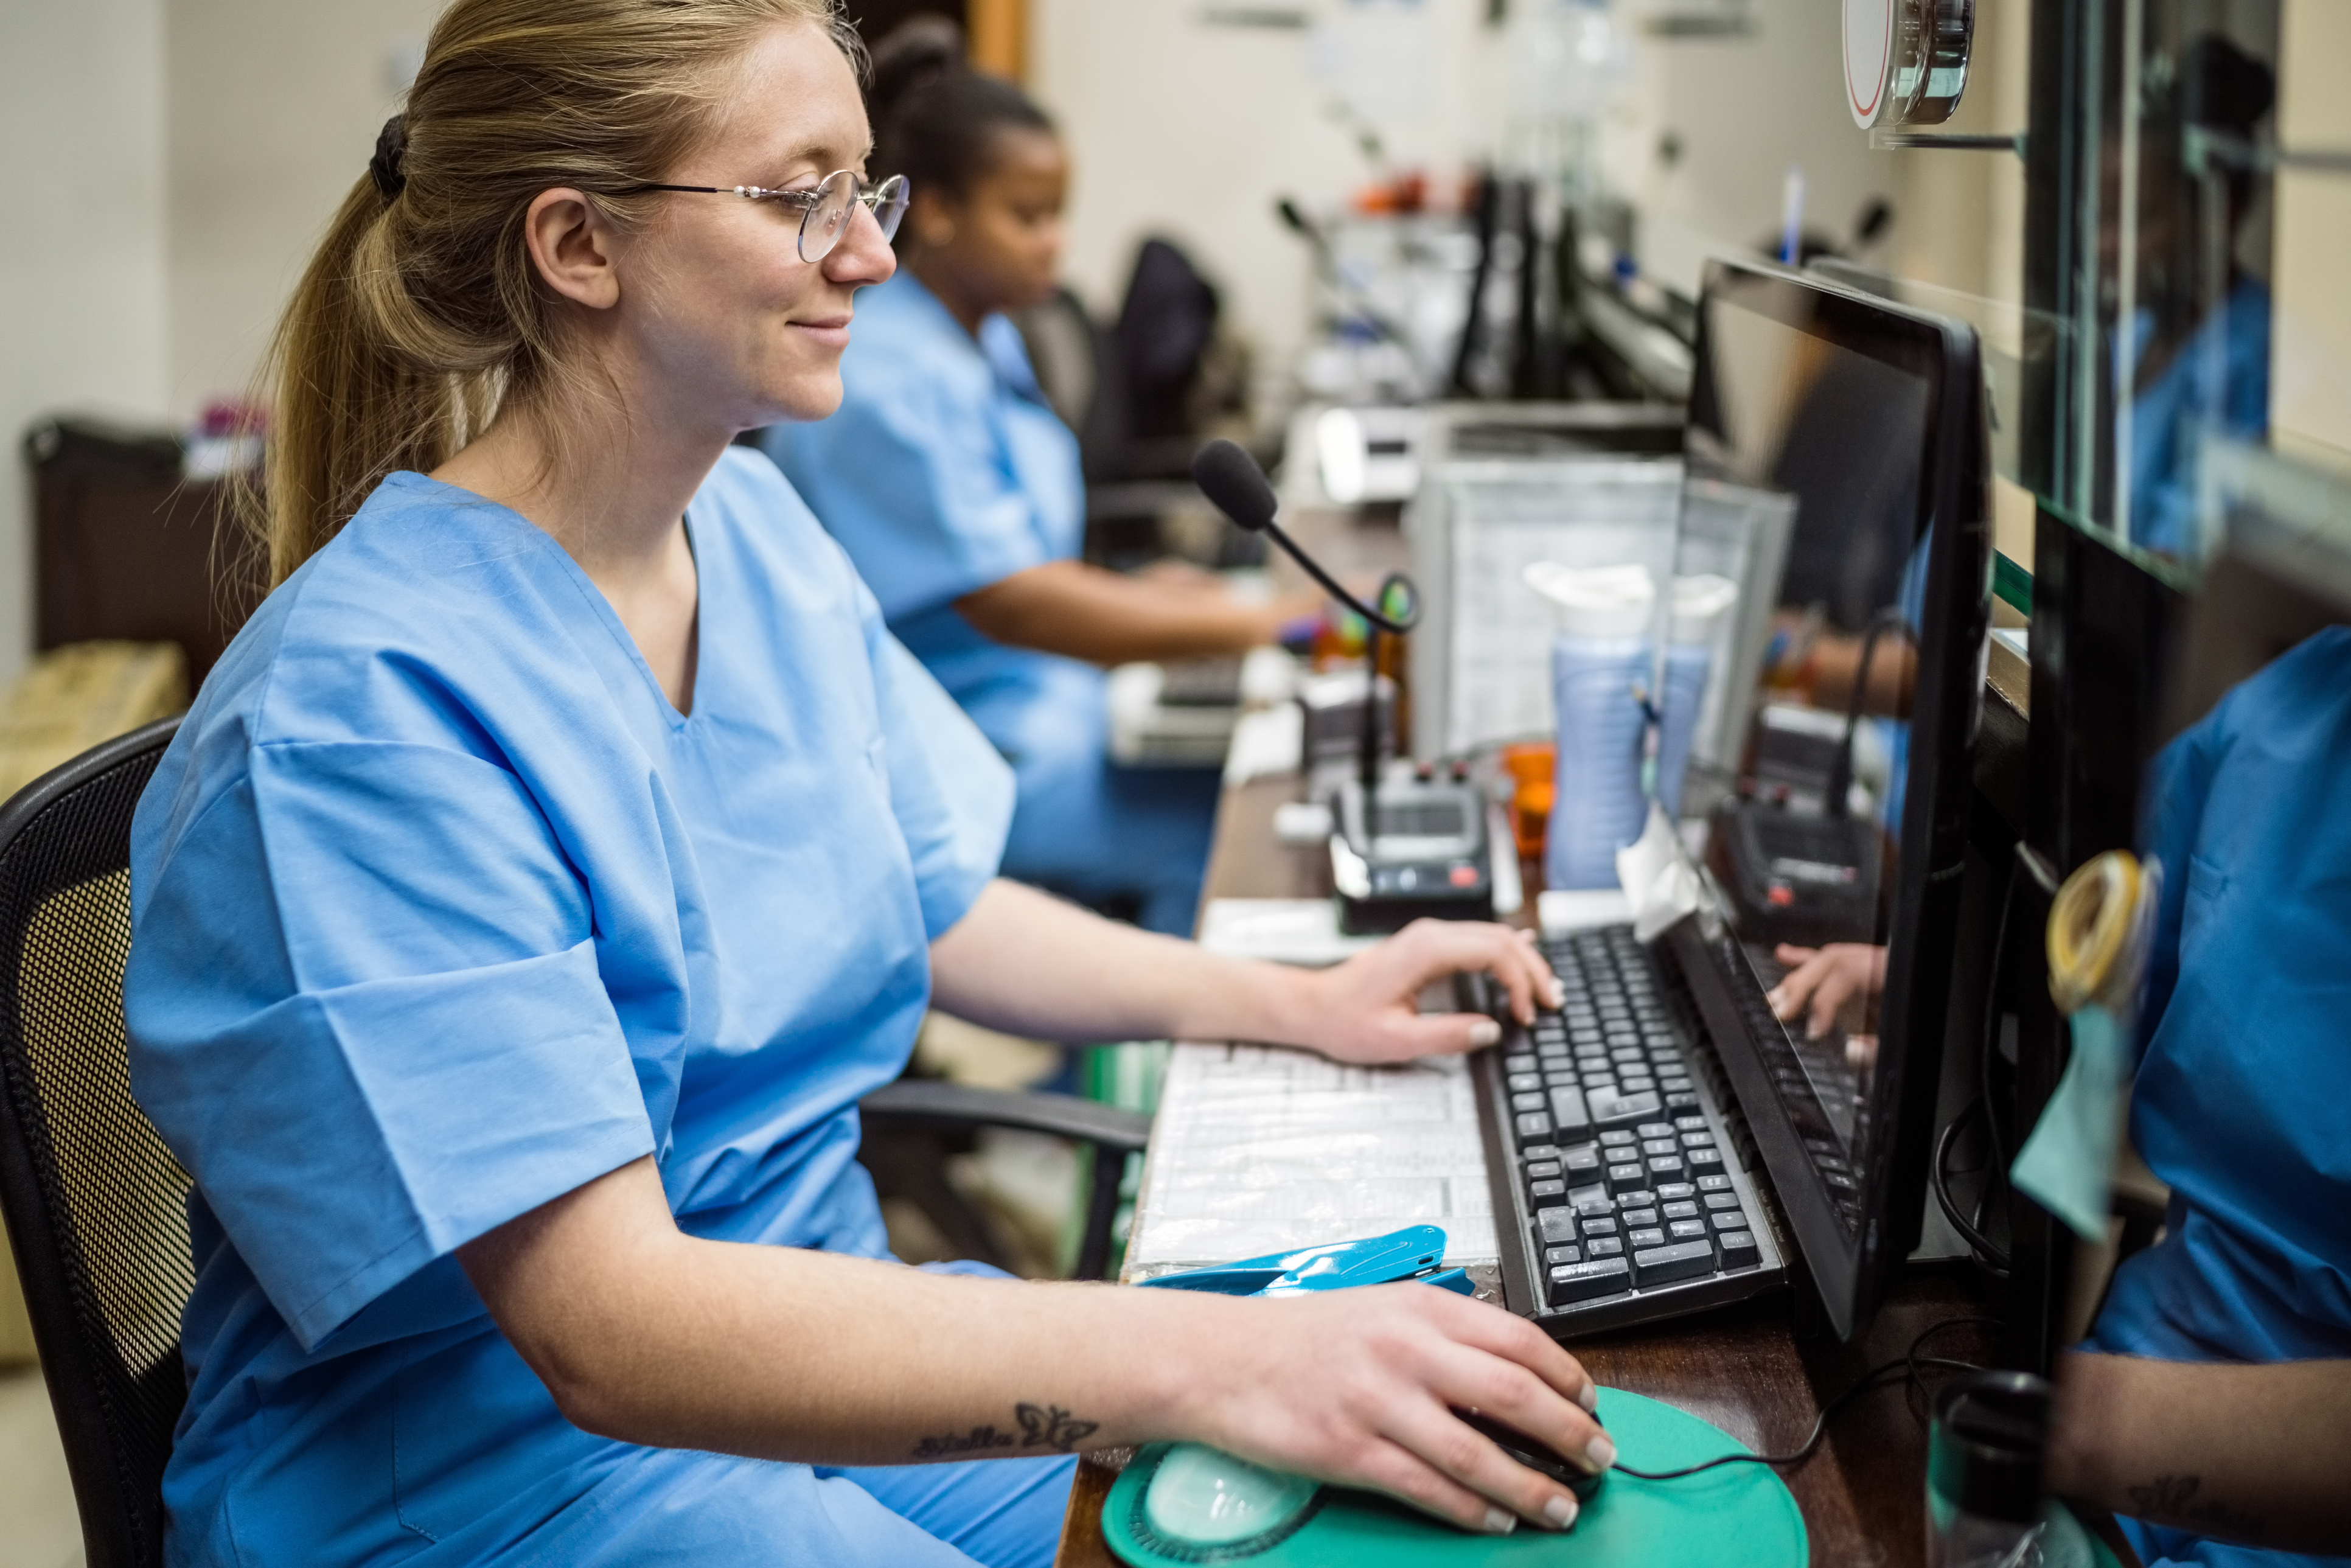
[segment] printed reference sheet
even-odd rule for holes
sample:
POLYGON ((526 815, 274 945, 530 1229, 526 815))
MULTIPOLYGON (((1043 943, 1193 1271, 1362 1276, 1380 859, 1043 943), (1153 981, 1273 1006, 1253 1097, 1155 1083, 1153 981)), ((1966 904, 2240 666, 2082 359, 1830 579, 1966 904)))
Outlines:
POLYGON ((1461 1266, 1496 1262, 1498 1248, 1471 1083, 1464 1059, 1441 1057, 1383 1069, 1343 1066, 1307 1052, 1261 1046, 1178 1043, 1166 1068, 1127 1260, 1130 1277, 1383 1234, 1416 1223, 1436 1224, 1447 1231, 1446 1263, 1461 1266))

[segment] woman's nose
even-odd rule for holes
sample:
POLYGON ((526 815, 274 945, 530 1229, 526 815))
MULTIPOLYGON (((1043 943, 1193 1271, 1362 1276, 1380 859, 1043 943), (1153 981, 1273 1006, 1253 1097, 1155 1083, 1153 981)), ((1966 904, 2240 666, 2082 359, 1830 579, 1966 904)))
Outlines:
POLYGON ((883 234, 878 218, 860 203, 852 209, 850 224, 841 241, 822 263, 822 273, 832 282, 852 286, 870 285, 884 282, 894 274, 896 261, 890 242, 883 234))

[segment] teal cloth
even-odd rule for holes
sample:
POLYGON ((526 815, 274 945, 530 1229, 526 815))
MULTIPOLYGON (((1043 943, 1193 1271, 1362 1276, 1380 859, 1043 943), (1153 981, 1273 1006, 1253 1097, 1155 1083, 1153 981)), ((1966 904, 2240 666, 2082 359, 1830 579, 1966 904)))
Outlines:
POLYGON ((2102 1240, 2106 1235, 2110 1189, 2119 1129, 2119 1097, 2127 1068, 2127 1054, 2121 1024, 2110 1011, 2095 1004, 2083 1008, 2070 1018, 2073 1049, 2065 1072, 2011 1167, 2013 1184, 2085 1239, 2102 1240))

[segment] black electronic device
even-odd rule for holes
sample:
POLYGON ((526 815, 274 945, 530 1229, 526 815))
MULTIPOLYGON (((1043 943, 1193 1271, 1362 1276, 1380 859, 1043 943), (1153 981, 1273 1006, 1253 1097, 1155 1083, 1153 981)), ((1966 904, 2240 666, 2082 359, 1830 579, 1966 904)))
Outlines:
POLYGON ((1881 834, 1878 823, 1852 815, 1855 743, 1884 634, 1907 631, 1903 612, 1896 608, 1873 615, 1863 635, 1837 739, 1824 753, 1824 765, 1810 810, 1794 809, 1797 797, 1783 783, 1766 793, 1760 775, 1766 747, 1773 746, 1785 770, 1792 714, 1782 708, 1779 722, 1758 737, 1759 777, 1740 780, 1737 802, 1724 807, 1716 828, 1725 886, 1751 940, 1811 946, 1871 940, 1881 879, 1881 834))
POLYGON ((1330 846, 1342 931, 1350 934, 1389 933, 1420 917, 1490 920, 1494 913, 1489 811, 1482 793, 1466 780, 1394 770, 1368 791, 1359 778, 1343 781, 1332 800, 1335 825, 1330 846))
POLYGON ((1834 942, 1867 940, 1874 925, 1880 878, 1879 846, 1875 831, 1866 823, 1792 810, 1782 801, 1749 799, 1721 811, 1715 829, 1722 842, 1720 883, 1738 906, 1742 927, 1759 941, 1814 946, 1834 942))
MULTIPOLYGON (((1762 508, 1797 507, 1787 559, 1773 593, 1777 630, 1813 637, 1816 685, 1769 684, 1720 695, 1750 716, 1747 743, 1729 758, 1694 760, 1683 798, 1720 802, 1705 821, 1701 907, 1645 948, 1622 926, 1547 942, 1570 1002, 1473 1059, 1510 1305, 1563 1337, 1706 1307, 1775 1284, 1801 1267, 1841 1336, 1864 1325, 1919 1235, 1956 929, 1989 604, 1988 449, 1976 338, 1967 327, 1780 268, 1717 261, 1707 271, 1687 436, 1687 474, 1718 507, 1745 492, 1762 508), (1787 974, 1778 946, 1794 936, 1855 945, 1848 958, 1882 983, 1822 1039, 1779 1021, 1764 997, 1787 974), (1700 1149, 1718 1185, 1698 1201, 1737 1206, 1746 1226, 1735 1249, 1712 1223, 1688 1239, 1624 1215, 1663 1221, 1667 1177, 1695 1171, 1700 1149)), ((1719 647, 1714 671, 1753 666, 1719 647)))
MULTIPOLYGON (((1339 784, 1331 801, 1335 824, 1330 849, 1342 930, 1352 935, 1393 931, 1417 918, 1490 919, 1494 914, 1493 843, 1487 797, 1459 770, 1384 768, 1380 722, 1393 717, 1392 704, 1363 703, 1355 777, 1339 784)), ((1368 605, 1337 581, 1292 540, 1276 521, 1279 497, 1253 457, 1237 444, 1220 438, 1200 447, 1191 465, 1196 485, 1237 527, 1268 535, 1333 597, 1363 617, 1366 625, 1366 668, 1377 669, 1380 636, 1407 633, 1418 619, 1418 601, 1408 579, 1391 573, 1374 603, 1368 605)))
MULTIPOLYGON (((1579 1500, 1587 1503, 1600 1490, 1607 1472, 1593 1472, 1570 1461, 1547 1444, 1479 1410, 1455 1406, 1451 1414, 1497 1445, 1510 1458, 1568 1487, 1579 1500)), ((1595 1425, 1601 1422, 1596 1411, 1591 1413, 1595 1425)))

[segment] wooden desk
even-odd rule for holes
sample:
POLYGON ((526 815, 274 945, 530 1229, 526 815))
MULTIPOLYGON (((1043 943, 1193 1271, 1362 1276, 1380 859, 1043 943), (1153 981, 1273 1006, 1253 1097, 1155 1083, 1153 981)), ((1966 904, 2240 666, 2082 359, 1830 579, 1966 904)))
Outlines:
MULTIPOLYGON (((1792 1296, 1787 1292, 1698 1318, 1577 1341, 1570 1346, 1599 1381, 1671 1403, 1709 1420, 1760 1451, 1793 1448, 1807 1436, 1823 1401, 1843 1391, 1867 1366, 1900 1356, 1921 1330, 1948 1318, 1985 1316, 2000 1310, 1972 1270, 1955 1265, 1913 1270, 1859 1343, 1839 1347, 1826 1333, 1801 1339, 1792 1327, 1792 1296)), ((1785 1478, 1805 1517, 1814 1563, 1828 1568, 1894 1568, 1923 1563, 1925 1435, 1897 1379, 1839 1413, 1815 1457, 1785 1478)), ((1283 847, 1270 831, 1273 809, 1296 794, 1296 779, 1272 778, 1227 791, 1221 806, 1204 896, 1312 897, 1329 893, 1327 855, 1283 847)), ((1061 1568, 1112 1568, 1115 1562, 1101 1541, 1099 1512, 1115 1470, 1091 1458, 1080 1467, 1057 1562, 1061 1568)), ((1938 1333, 1925 1352, 1989 1364, 1997 1346, 1990 1331, 1971 1322, 1938 1333)))

